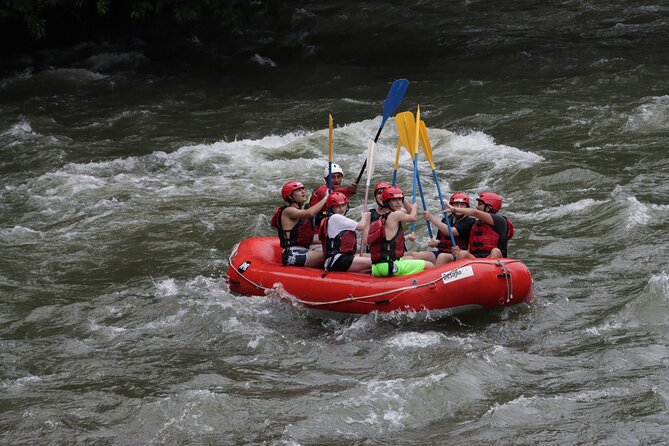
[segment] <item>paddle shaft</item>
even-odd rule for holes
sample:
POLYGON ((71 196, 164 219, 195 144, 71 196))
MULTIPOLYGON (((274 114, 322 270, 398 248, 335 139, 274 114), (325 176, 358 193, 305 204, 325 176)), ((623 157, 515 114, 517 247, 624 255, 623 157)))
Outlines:
POLYGON ((333 119, 331 113, 329 116, 329 148, 328 181, 328 193, 332 193, 333 189, 332 182, 332 173, 333 151, 333 119))
MULTIPOLYGON (((357 178, 358 179, 354 182, 358 185, 360 181, 365 170, 367 164, 367 160, 366 158, 357 178)), ((376 135, 374 139, 374 143, 377 143, 381 132, 385 123, 385 121, 384 121, 381 126, 378 130, 376 135)))
POLYGON ((457 246, 454 237, 449 218, 448 217, 445 206, 442 193, 440 187, 436 172, 436 170, 432 170, 434 180, 437 187, 438 194, 440 202, 442 208, 442 212, 447 225, 452 244, 453 247, 457 246))
MULTIPOLYGON (((414 161, 415 170, 414 189, 414 204, 415 202, 415 185, 418 184, 418 189, 422 204, 423 210, 427 211, 426 203, 425 201, 421 183, 419 174, 417 168, 417 160, 414 161)), ((430 223, 426 221, 429 237, 433 239, 433 235, 430 223)), ((415 226, 415 221, 412 225, 412 233, 414 232, 415 226)))

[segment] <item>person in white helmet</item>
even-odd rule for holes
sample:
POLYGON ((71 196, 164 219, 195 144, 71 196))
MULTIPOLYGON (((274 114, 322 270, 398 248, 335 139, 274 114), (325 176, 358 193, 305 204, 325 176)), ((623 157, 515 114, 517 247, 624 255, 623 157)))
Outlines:
MULTIPOLYGON (((357 192, 358 184, 354 183, 347 187, 340 187, 343 180, 344 174, 343 170, 340 165, 333 163, 332 166, 332 192, 339 192, 343 194, 348 198, 357 192)), ((313 206, 320 202, 326 195, 328 188, 329 165, 325 167, 323 175, 325 184, 320 186, 314 190, 309 202, 309 206, 313 206)), ((317 214, 314 218, 314 224, 316 228, 319 225, 321 220, 329 214, 325 210, 322 212, 317 214)))

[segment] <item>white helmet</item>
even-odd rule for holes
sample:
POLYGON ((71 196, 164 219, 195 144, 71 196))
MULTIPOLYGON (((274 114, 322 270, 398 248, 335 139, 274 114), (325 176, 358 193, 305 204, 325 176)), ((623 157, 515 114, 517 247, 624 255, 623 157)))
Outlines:
MULTIPOLYGON (((344 174, 343 169, 337 164, 333 163, 332 166, 332 174, 339 173, 343 176, 344 174)), ((324 178, 328 178, 329 174, 329 166, 326 166, 324 170, 324 178)))

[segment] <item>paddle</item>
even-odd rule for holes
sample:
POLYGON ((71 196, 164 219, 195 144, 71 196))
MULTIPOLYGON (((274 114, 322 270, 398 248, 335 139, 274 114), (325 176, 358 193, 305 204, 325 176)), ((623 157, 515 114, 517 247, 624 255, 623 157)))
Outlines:
MULTIPOLYGON (((418 188, 423 207, 423 210, 427 210, 417 165, 417 158, 419 135, 419 125, 420 109, 418 108, 415 122, 413 113, 408 111, 396 115, 396 121, 400 138, 401 144, 405 146, 412 158, 414 166, 413 191, 413 195, 412 204, 416 202, 416 184, 418 188)), ((426 221, 429 237, 433 237, 430 224, 426 221)), ((415 223, 412 223, 412 238, 415 238, 415 223)))
POLYGON ((421 119, 419 126, 420 136, 420 144, 426 156, 429 161, 435 183, 436 184, 443 215, 446 222, 453 247, 457 246, 454 237, 444 202, 442 193, 440 189, 440 185, 438 180, 432 155, 432 147, 428 135, 425 123, 421 119))
MULTIPOLYGON (((384 101, 383 114, 382 120, 380 126, 374 139, 374 143, 377 143, 381 132, 389 116, 394 113, 399 106, 407 90, 409 81, 405 79, 398 79, 392 84, 384 101)), ((367 163, 367 160, 365 160, 355 183, 358 184, 361 179, 367 163)))
POLYGON ((400 154, 402 145, 401 143, 401 139, 398 139, 398 142, 396 154, 394 168, 392 180, 392 185, 395 186, 396 184, 397 170, 398 172, 400 154))
POLYGON ((329 114, 329 149, 328 182, 328 192, 332 194, 332 173, 333 151, 333 119, 331 114, 329 114))
MULTIPOLYGON (((370 140, 368 144, 368 148, 366 162, 368 166, 366 180, 363 213, 368 212, 368 195, 371 179, 373 175, 375 164, 376 149, 377 147, 374 141, 370 140)), ((363 230, 361 241, 360 252, 361 256, 363 254, 365 246, 367 245, 367 238, 369 231, 369 224, 363 230)))

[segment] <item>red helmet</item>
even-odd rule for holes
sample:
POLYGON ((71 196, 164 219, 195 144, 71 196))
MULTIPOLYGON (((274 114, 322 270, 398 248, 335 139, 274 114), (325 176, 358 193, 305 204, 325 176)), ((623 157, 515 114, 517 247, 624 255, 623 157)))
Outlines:
POLYGON ((335 206, 344 205, 348 204, 348 200, 347 198, 343 193, 339 192, 334 192, 328 196, 326 203, 327 208, 331 208, 335 206))
POLYGON ((477 197, 477 201, 483 202, 485 204, 491 206, 494 212, 498 212, 502 205, 502 200, 497 194, 490 192, 483 192, 477 197))
POLYGON ((399 187, 395 186, 391 186, 384 189, 384 190, 382 194, 382 201, 385 202, 391 199, 399 198, 400 199, 404 199, 404 195, 402 191, 399 187))
POLYGON ((378 190, 385 189, 391 187, 391 184, 390 184, 386 182, 380 182, 375 185, 373 190, 376 195, 376 193, 378 190))
POLYGON ((452 206, 455 203, 465 203, 469 208, 470 202, 468 195, 462 192, 455 192, 450 198, 449 202, 452 206))
POLYGON ((304 186, 301 182, 297 181, 289 181, 282 187, 281 191, 281 195, 284 201, 288 201, 293 192, 299 189, 304 189, 304 186))

